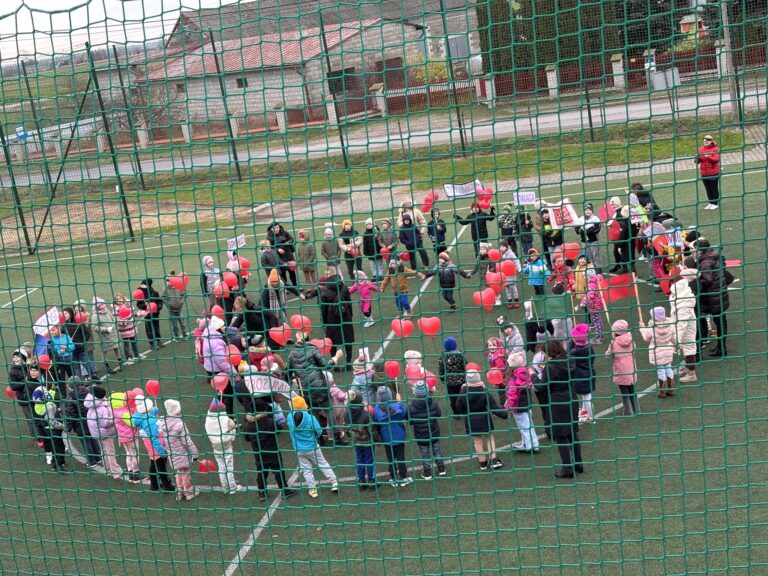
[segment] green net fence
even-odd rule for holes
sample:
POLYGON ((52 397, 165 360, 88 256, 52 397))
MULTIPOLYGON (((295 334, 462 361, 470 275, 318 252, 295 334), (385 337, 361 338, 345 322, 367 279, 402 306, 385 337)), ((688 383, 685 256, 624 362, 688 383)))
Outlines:
POLYGON ((7 574, 250 574, 269 569, 288 574, 596 574, 761 574, 768 570, 766 463, 766 31, 766 1, 607 0, 299 2, 154 2, 147 0, 5 0, 0 8, 0 335, 8 373, 0 413, 0 571, 7 574))

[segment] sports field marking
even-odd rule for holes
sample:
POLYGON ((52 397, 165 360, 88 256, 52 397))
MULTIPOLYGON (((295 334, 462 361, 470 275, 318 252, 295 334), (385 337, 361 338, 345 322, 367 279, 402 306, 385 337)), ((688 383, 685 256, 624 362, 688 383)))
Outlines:
MULTIPOLYGON (((222 241, 218 238, 213 238, 184 242, 173 242, 138 248, 128 248, 116 251, 107 251, 96 253, 90 253, 73 256, 65 256, 34 261, 39 264, 44 264, 85 259, 91 259, 98 257, 126 254, 193 245, 208 244, 222 241)), ((626 186, 589 191, 576 191, 568 193, 568 197, 599 195, 607 193, 626 190, 626 186)), ((761 174, 765 171, 758 168, 736 173, 723 174, 720 178, 725 178, 750 174, 761 174)), ((538 189, 557 188, 564 186, 576 186, 579 182, 565 183, 544 184, 538 189)), ((28 264, 25 262, 0 265, 0 270, 6 269, 21 268, 28 264)), ((696 183, 697 179, 683 179, 673 181, 678 184, 696 183)), ((543 200, 559 200, 562 196, 548 195, 538 197, 543 200)), ((452 213, 456 211, 453 206, 446 206, 442 211, 446 213, 452 213)), ((512 191, 499 192, 498 197, 513 195, 512 191)), ((324 229, 326 225, 311 226, 312 230, 324 229)), ((613 178, 607 180, 626 180, 627 176, 613 178)), ((364 223, 365 219, 354 221, 355 225, 364 223)), ((256 238, 255 234, 246 234, 245 238, 256 238)), ((124 242, 121 240, 111 240, 106 243, 124 242)), ((672 181, 658 181, 659 184, 672 183, 672 181)), ((201 231, 213 231, 213 229, 204 229, 201 231)))
MULTIPOLYGON (((263 531, 266 527, 282 501, 282 496, 280 493, 272 502, 269 507, 229 565, 224 572, 225 576, 232 576, 239 566, 243 558, 248 554, 263 531)), ((395 336, 394 330, 391 330, 371 360, 375 362, 382 357, 390 343, 392 342, 395 336)), ((432 276, 425 281, 421 285, 418 292, 410 302, 411 308, 415 307, 421 296, 426 290, 436 276, 432 276)), ((456 245, 461 237, 468 228, 466 225, 461 227, 456 236, 451 242, 446 250, 450 252, 456 245)), ((292 486, 298 478, 299 471, 295 470, 287 482, 288 486, 292 486)))
POLYGON ((32 288, 22 289, 12 289, 9 291, 16 291, 23 290, 24 292, 23 294, 13 299, 9 302, 1 306, 0 305, 0 309, 6 309, 13 305, 16 302, 22 299, 27 297, 39 289, 36 287, 32 288))

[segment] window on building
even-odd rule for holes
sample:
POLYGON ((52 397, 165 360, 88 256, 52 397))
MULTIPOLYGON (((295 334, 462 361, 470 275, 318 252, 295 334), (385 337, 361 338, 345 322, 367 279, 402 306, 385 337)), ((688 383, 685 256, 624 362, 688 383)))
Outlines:
POLYGON ((178 93, 186 93, 186 85, 182 83, 179 83, 175 85, 176 91, 178 93))
POLYGON ((328 83, 331 94, 335 96, 343 96, 348 93, 359 91, 361 88, 360 78, 356 75, 356 70, 353 66, 347 69, 331 71, 328 76, 328 83))
POLYGON ((237 78, 236 80, 236 84, 237 88, 247 88, 248 86, 248 82, 247 78, 243 77, 244 78, 237 78))

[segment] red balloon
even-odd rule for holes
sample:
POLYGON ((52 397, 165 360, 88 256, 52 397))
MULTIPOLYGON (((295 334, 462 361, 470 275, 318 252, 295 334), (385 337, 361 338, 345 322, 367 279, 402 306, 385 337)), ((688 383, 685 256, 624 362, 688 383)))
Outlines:
POLYGON ((581 252, 581 248, 579 243, 566 243, 563 245, 563 249, 565 260, 576 261, 578 257, 581 252))
POLYGON ((473 300, 475 304, 484 308, 484 310, 488 311, 492 310, 496 297, 495 291, 491 288, 486 288, 481 291, 477 291, 473 293, 473 300))
POLYGON ((424 334, 426 336, 432 339, 440 332, 441 326, 441 321, 439 317, 427 317, 418 320, 417 324, 419 328, 424 334))
POLYGON ((185 287, 188 285, 190 278, 187 274, 181 274, 183 285, 185 287))
POLYGON ((244 272, 249 270, 250 268, 250 263, 245 257, 239 256, 238 258, 241 274, 244 278, 245 276, 244 272))
POLYGON ((333 346, 332 340, 330 338, 326 337, 323 341, 324 343, 323 354, 328 355, 330 354, 332 346, 333 346))
POLYGON ((502 283, 502 277, 501 273, 488 271, 485 275, 485 280, 489 287, 493 287, 497 285, 500 287, 502 283))
POLYGON ((269 330, 269 334, 272 339, 279 345, 284 346, 291 337, 292 333, 291 327, 286 324, 282 326, 274 327, 269 330))
POLYGON ((289 270, 294 272, 296 271, 296 267, 297 265, 295 260, 289 260, 288 263, 289 270))
POLYGON ((504 380, 504 371, 500 369, 492 369, 487 372, 486 377, 489 383, 496 386, 503 384, 504 380))
POLYGON ((229 298, 229 286, 222 282, 220 282, 215 285, 214 290, 214 295, 219 298, 229 298))
POLYGON ((152 397, 157 397, 160 392, 160 383, 156 380, 148 380, 145 384, 145 389, 147 394, 152 397))
MULTIPOLYGON (((167 280, 168 284, 172 287, 183 292, 186 286, 185 281, 185 277, 179 276, 170 276, 167 280)), ((188 277, 186 277, 186 278, 188 282, 188 277)))
POLYGON ((468 371, 472 370, 480 372, 480 367, 477 363, 471 362, 466 364, 466 370, 468 371))
POLYGON ((324 349, 324 341, 321 339, 312 339, 308 342, 313 345, 322 353, 323 353, 324 349))
POLYGON ((78 312, 77 314, 76 312, 74 319, 75 323, 80 324, 87 322, 88 318, 87 314, 83 312, 78 312))
POLYGON ((9 399, 13 399, 17 397, 17 393, 16 392, 12 390, 10 386, 7 386, 5 390, 6 394, 9 399))
POLYGON ((203 459, 198 461, 198 471, 202 473, 212 473, 217 471, 217 466, 215 462, 216 461, 203 459))
POLYGON ((425 379, 426 374, 424 369, 422 366, 414 365, 406 366, 405 371, 406 379, 412 384, 425 379))
POLYGON ((236 288, 239 283, 237 275, 234 272, 229 271, 222 273, 222 280, 223 284, 230 288, 236 288))
POLYGON ((220 393, 223 393, 229 384, 229 376, 225 373, 219 373, 213 377, 211 383, 214 388, 220 393))
POLYGON ((490 200, 494 193, 493 189, 489 188, 485 188, 483 189, 478 189, 476 192, 478 199, 486 199, 490 200))
POLYGON ((58 323, 59 325, 64 324, 65 320, 64 316, 62 312, 59 312, 58 319, 58 323))
POLYGON ((143 291, 144 290, 138 289, 134 291, 132 295, 134 300, 140 301, 145 299, 145 295, 143 291))
POLYGON ((432 392, 436 389, 438 381, 437 377, 431 372, 427 370, 426 373, 426 383, 429 391, 432 392))
POLYGON ((311 321, 308 317, 300 315, 292 315, 289 321, 290 326, 296 330, 299 330, 306 333, 311 331, 311 321))
POLYGON ((39 356, 38 357, 38 364, 40 369, 43 370, 48 370, 51 366, 51 359, 47 354, 43 354, 39 356))
POLYGON ((400 374, 401 368, 400 364, 395 361, 391 360, 385 362, 385 372, 388 378, 392 379, 396 379, 400 374))
POLYGON ((386 259, 390 256, 391 252, 391 250, 390 249, 386 247, 382 247, 380 250, 381 258, 386 259))
POLYGON ((432 204, 431 202, 427 203, 425 202, 420 206, 420 210, 424 213, 429 213, 432 209, 432 204))
POLYGON ((224 320, 225 316, 225 311, 222 307, 218 305, 214 305, 211 309, 211 314, 218 317, 223 320, 224 320))
POLYGON ((242 357, 239 349, 235 345, 229 344, 227 351, 227 358, 230 365, 234 366, 238 366, 242 360, 242 357))
POLYGON ((411 258, 410 253, 406 252, 403 252, 399 254, 399 259, 403 261, 404 262, 410 262, 411 258))
POLYGON ((409 320, 403 320, 396 318, 391 321, 391 328, 395 335, 402 338, 406 338, 412 334, 414 329, 413 323, 409 320))
POLYGON ((485 210, 489 209, 491 205, 491 199, 489 198, 479 198, 477 202, 477 206, 478 205, 480 209, 485 210))
POLYGON ((149 305, 149 312, 152 314, 156 314, 158 311, 158 305, 154 302, 150 302, 149 305))
POLYGON ((427 194, 425 201, 429 200, 429 203, 432 203, 438 201, 440 197, 439 191, 435 190, 433 190, 427 194))
POLYGON ((503 260, 500 264, 500 268, 502 273, 507 276, 514 276, 517 274, 517 270, 515 264, 512 260, 503 260))
POLYGON ((489 250, 488 251, 488 256, 491 261, 496 262, 500 261, 501 257, 500 251, 498 249, 494 248, 489 250))
POLYGON ((129 306, 125 305, 121 305, 118 309, 118 318, 124 320, 125 320, 131 317, 132 313, 132 312, 129 306))

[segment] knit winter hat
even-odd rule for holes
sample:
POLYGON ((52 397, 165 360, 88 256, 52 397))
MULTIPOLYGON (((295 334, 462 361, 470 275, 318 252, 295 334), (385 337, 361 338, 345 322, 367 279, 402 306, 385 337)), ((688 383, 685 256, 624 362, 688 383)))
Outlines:
POLYGON ((361 358, 358 358, 354 360, 352 365, 354 374, 360 374, 365 373, 365 360, 361 358))
POLYGON ((613 333, 623 333, 628 331, 629 327, 628 322, 622 319, 619 319, 614 322, 611 327, 613 333))
POLYGON ((97 386, 93 386, 92 390, 93 396, 97 399, 103 399, 106 397, 107 393, 106 389, 104 387, 96 385, 97 386))
POLYGON ((527 253, 529 257, 532 256, 538 256, 539 254, 539 252, 534 248, 530 248, 527 253))
POLYGON ((292 400, 292 406, 294 410, 307 410, 308 406, 305 399, 300 396, 294 396, 292 400))
POLYGON ((139 394, 135 396, 134 400, 136 408, 136 412, 140 414, 144 414, 150 412, 154 408, 154 404, 151 399, 139 394))
POLYGON ((25 362, 27 361, 29 356, 27 350, 22 347, 13 351, 13 356, 18 356, 22 358, 25 362))
POLYGON ((348 399, 350 404, 353 404, 357 405, 362 404, 363 398, 362 394, 355 389, 350 389, 347 394, 348 399))
POLYGON ((439 259, 443 261, 450 261, 450 254, 447 252, 441 252, 438 256, 439 259))
POLYGON ((356 274, 357 279, 361 281, 367 279, 367 276, 364 271, 360 270, 357 270, 355 274, 356 274))
POLYGON ((661 306, 652 308, 652 317, 655 322, 662 322, 666 320, 666 310, 661 306))
POLYGON ((571 337, 576 345, 582 346, 587 344, 588 340, 589 328, 588 324, 582 323, 576 325, 570 332, 571 337))
POLYGON ((207 256, 203 256, 202 261, 204 267, 211 268, 214 266, 214 262, 213 258, 209 255, 205 255, 207 256))
POLYGON ((209 411, 214 412, 224 410, 226 408, 223 402, 217 398, 214 398, 209 407, 209 411))
POLYGON ((332 237, 333 235, 333 230, 330 228, 325 228, 324 232, 324 236, 327 237, 332 237))
POLYGON ((274 282, 279 281, 279 274, 277 270, 278 269, 272 269, 269 275, 268 280, 270 282, 274 282))
POLYGON ((482 242, 479 245, 479 249, 482 250, 490 250, 491 246, 491 244, 490 243, 482 242))
POLYGON ((365 224, 366 226, 371 225, 372 227, 373 223, 373 219, 372 218, 368 218, 365 220, 365 224))
POLYGON ((504 206, 502 210, 504 212, 512 212, 512 206, 509 204, 508 204, 504 206))
POLYGON ((342 227, 344 227, 348 225, 350 226, 352 225, 352 221, 349 219, 344 219, 342 222, 342 227))
POLYGON ((455 338, 451 337, 446 337, 443 342, 445 352, 446 351, 455 351, 457 348, 457 342, 455 338))
POLYGON ((596 277, 597 273, 597 271, 593 268, 587 268, 585 272, 586 277, 588 278, 592 278, 596 277))
POLYGON ((610 198, 609 203, 609 204, 616 209, 621 206, 621 201, 619 197, 618 196, 614 196, 610 198))
POLYGON ((593 204, 591 203, 586 203, 584 206, 584 211, 589 210, 593 212, 594 212, 593 204))
POLYGON ((414 384, 412 389, 412 393, 415 398, 422 398, 428 396, 428 388, 425 381, 419 381, 414 384))
POLYGON ((176 400, 172 399, 168 399, 164 401, 164 406, 167 416, 179 416, 181 413, 181 409, 180 402, 176 400))
POLYGON ((392 400, 392 393, 390 389, 386 386, 378 386, 376 393, 376 400, 380 403, 384 403, 388 402, 392 400))
POLYGON ((223 320, 217 316, 213 316, 209 319, 208 324, 209 328, 216 332, 225 326, 225 324, 223 320))
POLYGON ((411 365, 420 364, 423 358, 421 352, 414 350, 407 350, 404 354, 404 359, 406 363, 411 365))
POLYGON ((475 384, 483 382, 482 381, 481 377, 478 371, 474 370, 467 371, 465 380, 467 385, 475 384))

